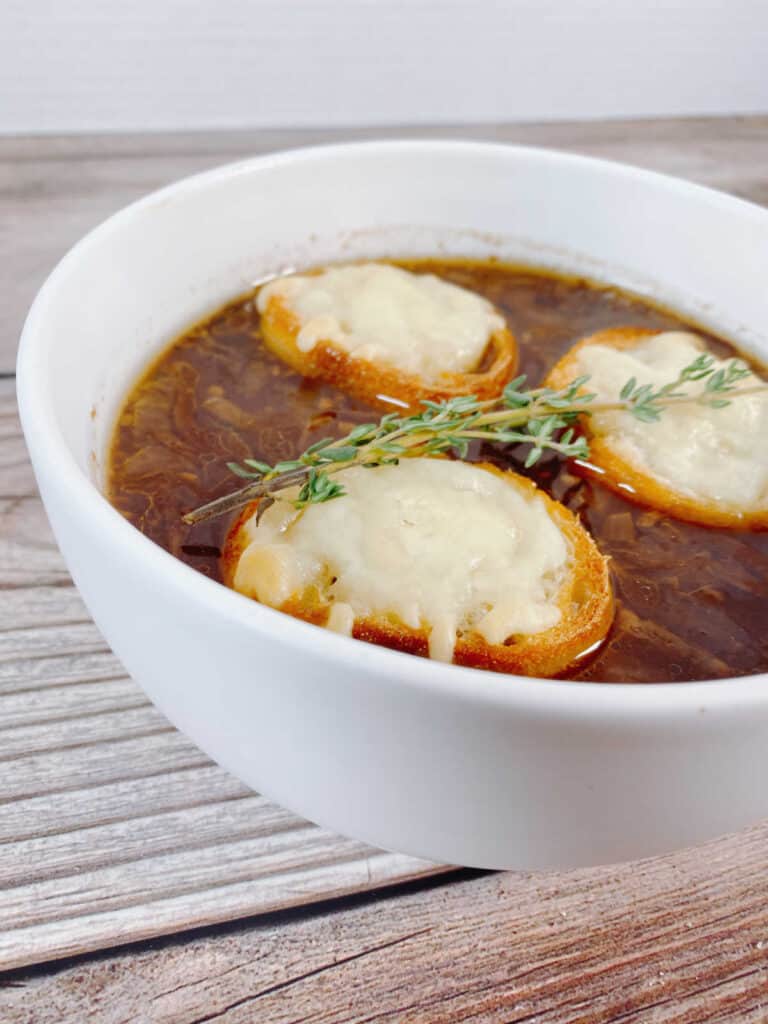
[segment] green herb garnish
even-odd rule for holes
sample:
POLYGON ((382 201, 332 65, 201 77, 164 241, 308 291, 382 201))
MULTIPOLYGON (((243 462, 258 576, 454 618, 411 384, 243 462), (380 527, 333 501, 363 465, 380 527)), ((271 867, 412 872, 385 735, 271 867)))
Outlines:
POLYGON ((688 402, 719 409, 729 405, 734 397, 768 390, 768 383, 737 390, 736 385, 752 372, 738 358, 715 370, 715 358, 704 353, 681 371, 675 380, 655 390, 652 385, 638 385, 635 379, 627 380, 616 402, 596 403, 596 395, 584 390, 590 377, 581 375, 560 391, 543 387, 527 390, 525 374, 509 382, 499 398, 481 401, 469 394, 438 402, 424 401, 422 412, 407 416, 388 413, 377 423, 359 425, 339 440, 324 439, 313 444, 298 458, 272 465, 253 459, 227 465, 233 473, 250 483, 183 516, 183 521, 191 525, 229 512, 261 498, 260 514, 276 500, 288 500, 298 509, 344 496, 343 484, 331 476, 356 465, 365 468, 397 464, 401 458, 447 454, 466 459, 471 441, 504 444, 530 444, 524 467, 533 467, 547 450, 562 458, 589 458, 589 441, 573 427, 580 415, 625 410, 644 423, 658 420, 667 407, 688 402), (684 389, 690 382, 704 382, 701 392, 694 395, 684 389), (282 498, 279 492, 298 487, 298 494, 290 499, 282 498))

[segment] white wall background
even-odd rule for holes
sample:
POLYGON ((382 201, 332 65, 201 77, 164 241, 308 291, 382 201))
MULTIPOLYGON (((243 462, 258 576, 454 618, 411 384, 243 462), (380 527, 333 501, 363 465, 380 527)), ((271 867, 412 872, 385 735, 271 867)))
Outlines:
POLYGON ((0 133, 260 126, 330 125, 582 118, 768 111, 768 0, 394 0, 0 0, 0 133))

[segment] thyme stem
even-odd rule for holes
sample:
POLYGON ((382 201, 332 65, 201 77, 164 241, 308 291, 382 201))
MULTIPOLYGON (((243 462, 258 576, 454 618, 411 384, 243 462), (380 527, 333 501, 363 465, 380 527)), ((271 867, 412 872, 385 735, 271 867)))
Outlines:
POLYGON ((440 402, 424 402, 424 411, 410 416, 384 415, 378 423, 359 425, 344 437, 316 442, 294 460, 271 465, 251 459, 228 464, 232 472, 250 482, 241 488, 191 511, 181 518, 190 526, 230 512, 261 498, 279 499, 282 491, 298 487, 297 495, 289 499, 298 509, 344 496, 343 486, 332 478, 346 468, 397 464, 400 458, 449 453, 465 459, 471 439, 500 443, 531 443, 525 466, 533 466, 547 449, 564 458, 589 458, 588 438, 574 430, 580 416, 625 411, 644 422, 657 421, 667 407, 694 403, 714 408, 726 407, 734 398, 768 392, 768 383, 737 387, 752 372, 737 358, 718 368, 713 357, 704 353, 681 371, 676 379, 654 390, 652 385, 638 385, 634 378, 626 382, 617 401, 599 402, 583 388, 590 378, 584 375, 558 391, 542 387, 525 391, 525 375, 510 382, 498 398, 479 402, 475 396, 460 396, 440 402), (697 393, 679 390, 691 382, 702 383, 697 393))

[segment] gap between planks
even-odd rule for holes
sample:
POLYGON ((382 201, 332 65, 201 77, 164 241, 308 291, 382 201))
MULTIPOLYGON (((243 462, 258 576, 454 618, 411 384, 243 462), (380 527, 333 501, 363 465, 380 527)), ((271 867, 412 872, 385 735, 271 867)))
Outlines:
POLYGON ((23 1024, 26 1006, 40 1007, 34 1024, 78 1024, 88 1013, 121 1024, 251 1024, 322 1021, 326 1024, 516 1024, 538 1021, 557 1024, 701 1024, 705 1021, 751 1024, 768 1020, 768 919, 763 880, 768 869, 768 825, 697 848, 633 864, 561 873, 452 876, 450 885, 434 884, 387 899, 372 897, 309 913, 262 919, 148 947, 138 947, 40 972, 16 972, 4 994, 9 1024, 23 1024))

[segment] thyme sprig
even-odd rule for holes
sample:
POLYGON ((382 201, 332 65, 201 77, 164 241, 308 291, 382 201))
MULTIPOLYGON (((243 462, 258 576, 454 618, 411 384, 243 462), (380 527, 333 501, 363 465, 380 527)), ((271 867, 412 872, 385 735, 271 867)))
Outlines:
POLYGON ((500 397, 482 401, 471 395, 439 401, 423 401, 423 411, 406 417, 391 412, 375 423, 360 424, 341 439, 325 438, 311 445, 295 459, 271 464, 253 458, 227 464, 232 473, 249 482, 240 489, 185 514, 182 520, 190 525, 230 512, 260 498, 260 515, 277 500, 288 500, 298 509, 344 496, 344 485, 331 477, 348 468, 397 465, 401 458, 447 454, 466 459, 471 441, 531 445, 524 466, 533 467, 547 450, 560 457, 586 459, 589 455, 588 439, 575 430, 579 416, 623 410, 646 424, 658 420, 668 406, 685 403, 722 409, 738 396, 768 390, 768 383, 740 389, 736 386, 752 372, 737 358, 716 369, 714 357, 703 353, 681 371, 676 379, 663 386, 641 385, 633 378, 627 381, 615 402, 596 402, 597 395, 585 389, 590 377, 581 375, 559 390, 543 387, 528 389, 525 374, 509 382, 500 397), (704 384, 697 393, 685 389, 692 383, 704 384), (299 490, 287 499, 279 493, 292 488, 299 490))

